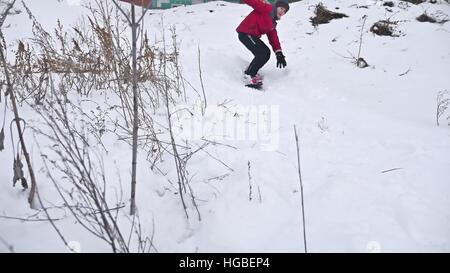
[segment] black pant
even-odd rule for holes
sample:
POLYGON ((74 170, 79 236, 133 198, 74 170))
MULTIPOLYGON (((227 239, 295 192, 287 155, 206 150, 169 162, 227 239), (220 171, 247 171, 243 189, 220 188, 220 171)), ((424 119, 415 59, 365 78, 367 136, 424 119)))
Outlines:
POLYGON ((241 42, 251 51, 254 56, 254 58, 244 73, 251 76, 255 76, 259 70, 261 68, 265 65, 270 58, 271 52, 265 43, 260 39, 254 36, 249 35, 244 33, 239 33, 238 37, 241 42))

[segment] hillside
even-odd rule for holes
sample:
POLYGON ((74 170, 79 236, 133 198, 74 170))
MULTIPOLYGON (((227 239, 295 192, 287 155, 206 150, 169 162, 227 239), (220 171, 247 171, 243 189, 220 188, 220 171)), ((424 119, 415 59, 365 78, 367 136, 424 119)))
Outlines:
MULTIPOLYGON (((242 73, 252 56, 239 41, 235 30, 240 21, 252 10, 249 6, 219 1, 165 10, 150 10, 143 22, 150 45, 160 45, 163 37, 170 43, 170 29, 174 29, 179 46, 179 61, 187 89, 193 88, 185 100, 180 98, 178 107, 189 109, 190 113, 173 121, 180 147, 189 142, 196 151, 186 166, 191 190, 195 195, 201 220, 197 216, 197 209, 189 202, 186 219, 176 184, 177 174, 173 159, 166 154, 152 170, 143 143, 138 156, 137 208, 143 233, 152 235, 155 252, 303 252, 301 201, 297 162, 297 151, 293 125, 298 128, 308 247, 309 252, 450 252, 450 142, 449 109, 440 119, 440 127, 436 123, 436 100, 439 91, 450 90, 448 74, 450 62, 450 23, 419 22, 415 19, 426 10, 428 14, 450 14, 450 4, 444 3, 415 5, 396 0, 393 7, 382 6, 382 1, 305 1, 295 2, 276 27, 288 66, 284 69, 277 69, 274 54, 261 72, 264 76, 264 91, 245 88, 241 82, 242 73), (349 16, 314 27, 310 21, 319 2, 329 9, 349 16), (388 19, 395 22, 397 37, 375 35, 369 30, 376 21, 388 19), (351 59, 358 54, 364 15, 368 15, 362 33, 361 55, 370 66, 358 68, 351 59), (198 106, 203 86, 208 107, 206 118, 202 116, 198 106), (252 133, 242 135, 239 126, 243 126, 252 133), (201 76, 199 77, 199 51, 201 76)), ((45 170, 41 154, 51 149, 51 143, 28 128, 26 134, 41 196, 56 224, 67 240, 85 252, 111 251, 110 246, 84 229, 63 204, 45 170)), ((131 146, 112 132, 113 121, 105 123, 107 133, 100 137, 105 150, 93 139, 90 146, 102 159, 112 208, 116 206, 115 193, 123 193, 118 219, 128 235, 131 218, 128 214, 131 166, 131 146)), ((0 218, 0 236, 7 244, 0 244, 0 251, 5 252, 9 243, 18 252, 69 252, 48 221, 28 221, 0 218)), ((11 110, 6 110, 5 149, 0 152, 0 215, 30 219, 46 219, 43 210, 31 210, 26 201, 28 191, 21 191, 19 184, 11 188, 13 151, 11 145, 9 124, 13 117, 11 110)), ((52 34, 58 19, 68 29, 88 13, 86 8, 66 2, 25 0, 38 22, 52 34)), ((25 11, 7 18, 8 27, 3 30, 9 47, 8 57, 13 60, 18 40, 26 41, 32 37, 32 24, 25 11)), ((108 110, 107 105, 119 104, 105 88, 84 97, 71 94, 72 101, 90 99, 94 117, 108 110)), ((32 126, 42 121, 30 107, 23 103, 21 109, 22 117, 32 126)), ((155 108, 155 124, 163 124, 165 108, 155 108)), ((18 2, 15 8, 24 10, 18 2)))

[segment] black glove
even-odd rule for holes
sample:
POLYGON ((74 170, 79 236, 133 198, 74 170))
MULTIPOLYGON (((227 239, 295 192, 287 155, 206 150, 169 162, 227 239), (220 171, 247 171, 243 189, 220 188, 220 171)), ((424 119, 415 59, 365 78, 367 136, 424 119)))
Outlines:
POLYGON ((276 53, 277 63, 277 67, 282 68, 286 67, 287 65, 285 58, 285 57, 281 51, 280 51, 276 53))

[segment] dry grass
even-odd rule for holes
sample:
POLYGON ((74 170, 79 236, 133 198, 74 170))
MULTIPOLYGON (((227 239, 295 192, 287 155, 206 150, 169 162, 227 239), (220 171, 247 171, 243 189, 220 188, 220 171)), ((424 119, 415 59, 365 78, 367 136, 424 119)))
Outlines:
POLYGON ((417 17, 416 20, 420 22, 425 22, 443 24, 450 20, 449 19, 448 16, 442 13, 437 13, 430 15, 425 12, 424 13, 417 17))
POLYGON ((320 3, 316 5, 314 13, 315 13, 315 16, 310 18, 310 23, 311 21, 312 25, 316 27, 320 24, 326 24, 330 22, 330 21, 334 19, 338 19, 346 17, 348 17, 346 14, 334 12, 329 10, 321 3, 320 3))
POLYGON ((377 35, 382 36, 384 36, 399 37, 400 35, 399 31, 395 30, 398 22, 387 19, 388 20, 381 20, 377 22, 374 23, 370 29, 370 31, 377 35))
POLYGON ((400 1, 407 2, 417 5, 425 2, 426 2, 426 0, 402 0, 400 1))

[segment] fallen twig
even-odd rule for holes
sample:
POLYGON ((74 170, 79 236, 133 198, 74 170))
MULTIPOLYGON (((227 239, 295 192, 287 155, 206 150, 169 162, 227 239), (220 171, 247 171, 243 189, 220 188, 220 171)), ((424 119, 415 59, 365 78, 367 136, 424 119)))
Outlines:
POLYGON ((400 74, 399 75, 399 76, 403 76, 410 72, 411 70, 409 67, 408 70, 400 74))
POLYGON ((389 172, 404 169, 402 168, 392 168, 394 169, 389 169, 381 172, 381 173, 385 173, 389 172))
POLYGON ((35 222, 52 221, 58 221, 64 219, 62 218, 53 218, 49 219, 47 218, 43 219, 37 218, 25 218, 9 216, 4 215, 0 215, 0 218, 4 219, 13 220, 17 220, 27 222, 35 222))

